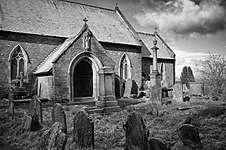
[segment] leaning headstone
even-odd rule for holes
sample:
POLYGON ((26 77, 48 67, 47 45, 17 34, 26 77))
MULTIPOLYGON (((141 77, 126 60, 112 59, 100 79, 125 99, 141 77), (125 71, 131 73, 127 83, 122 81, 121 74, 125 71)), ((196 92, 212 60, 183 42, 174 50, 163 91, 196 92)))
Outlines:
POLYGON ((159 139, 152 137, 153 138, 149 138, 148 141, 148 150, 170 150, 170 148, 168 148, 164 142, 160 139, 159 139))
POLYGON ((183 124, 179 129, 179 135, 184 145, 188 146, 194 149, 200 149, 202 147, 201 142, 199 135, 198 129, 194 126, 190 124, 183 124))
POLYGON ((93 149, 94 147, 94 123, 92 121, 84 111, 80 111, 74 116, 73 121, 74 126, 73 133, 73 140, 77 143, 78 143, 80 147, 84 147, 93 149))
POLYGON ((173 87, 173 99, 180 102, 183 102, 183 94, 182 87, 181 83, 175 83, 173 87))
POLYGON ((125 90, 123 96, 124 97, 128 97, 129 98, 131 94, 132 84, 132 80, 131 79, 127 79, 125 85, 125 90))
POLYGON ((130 113, 127 119, 127 121, 125 125, 123 125, 124 131, 125 129, 126 137, 126 145, 125 143, 126 148, 124 149, 131 150, 145 150, 147 149, 147 145, 148 133, 147 131, 141 115, 140 114, 136 112, 131 112, 133 113, 130 113))
POLYGON ((65 148, 65 147, 67 140, 67 135, 63 132, 62 125, 60 122, 56 122, 52 125, 51 129, 48 130, 43 133, 45 134, 43 134, 41 139, 40 144, 37 149, 48 150, 64 150, 65 148))
POLYGON ((57 103, 56 103, 52 110, 52 119, 53 125, 55 122, 59 122, 62 123, 62 131, 65 133, 67 133, 67 129, 66 118, 65 112, 61 104, 57 103))

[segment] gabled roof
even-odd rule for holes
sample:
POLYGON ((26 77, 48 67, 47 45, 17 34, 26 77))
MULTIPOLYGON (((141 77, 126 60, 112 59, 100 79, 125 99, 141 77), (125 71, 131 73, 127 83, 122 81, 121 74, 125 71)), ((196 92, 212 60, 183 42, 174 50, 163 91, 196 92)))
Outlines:
POLYGON ((0 0, 0 30, 27 33, 34 34, 55 36, 64 37, 68 38, 78 34, 81 28, 84 23, 83 19, 87 18, 88 22, 87 23, 89 27, 93 33, 96 37, 98 41, 102 42, 106 42, 124 44, 140 46, 139 42, 134 36, 130 28, 129 29, 124 20, 117 14, 115 10, 86 5, 73 2, 64 1, 60 0, 0 0))
POLYGON ((154 34, 145 33, 137 32, 142 41, 144 45, 144 48, 142 50, 142 57, 152 58, 153 57, 152 54, 152 49, 150 49, 154 46, 153 43, 154 38, 156 38, 157 42, 157 47, 159 48, 157 52, 157 56, 158 58, 167 59, 175 59, 175 54, 172 50, 160 36, 158 33, 154 34))
POLYGON ((35 75, 44 74, 50 74, 53 66, 53 64, 73 43, 74 42, 75 42, 80 35, 87 29, 88 29, 87 25, 84 25, 83 27, 77 35, 73 37, 67 39, 60 45, 50 53, 40 65, 39 65, 34 73, 35 75))

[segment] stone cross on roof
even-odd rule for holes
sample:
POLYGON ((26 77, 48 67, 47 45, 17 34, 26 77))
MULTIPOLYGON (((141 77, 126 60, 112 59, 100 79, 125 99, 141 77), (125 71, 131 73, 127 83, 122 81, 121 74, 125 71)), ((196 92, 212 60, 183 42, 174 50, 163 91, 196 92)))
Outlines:
POLYGON ((83 19, 83 20, 86 25, 87 20, 88 21, 86 17, 83 19))

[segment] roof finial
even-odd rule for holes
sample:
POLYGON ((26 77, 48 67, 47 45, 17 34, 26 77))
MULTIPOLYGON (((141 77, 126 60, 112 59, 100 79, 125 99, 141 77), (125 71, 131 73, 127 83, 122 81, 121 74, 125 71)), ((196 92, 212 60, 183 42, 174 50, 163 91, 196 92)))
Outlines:
POLYGON ((157 33, 157 29, 159 28, 155 27, 154 29, 154 33, 156 36, 157 33))
POLYGON ((116 1, 115 4, 116 6, 114 7, 118 7, 118 1, 116 1))
POLYGON ((86 17, 83 19, 83 20, 85 24, 87 24, 87 20, 88 21, 86 17))

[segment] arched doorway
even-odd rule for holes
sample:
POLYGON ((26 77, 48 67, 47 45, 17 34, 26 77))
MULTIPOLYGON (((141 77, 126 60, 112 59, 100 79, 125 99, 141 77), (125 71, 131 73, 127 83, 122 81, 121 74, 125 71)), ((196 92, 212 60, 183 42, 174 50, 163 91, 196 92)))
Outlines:
POLYGON ((82 52, 78 54, 74 57, 70 63, 68 70, 69 76, 68 85, 70 85, 69 88, 70 99, 73 101, 78 99, 80 97, 88 97, 88 98, 92 97, 96 100, 98 99, 99 93, 99 76, 98 72, 103 66, 99 59, 91 52, 85 51, 87 52, 82 52))
POLYGON ((92 97, 93 95, 93 77, 92 64, 90 60, 82 60, 75 66, 74 71, 74 90, 74 97, 92 97))

